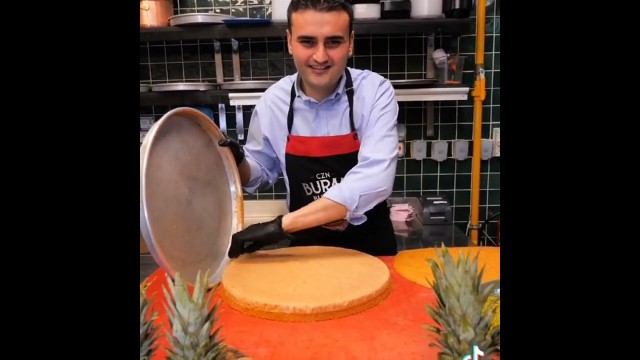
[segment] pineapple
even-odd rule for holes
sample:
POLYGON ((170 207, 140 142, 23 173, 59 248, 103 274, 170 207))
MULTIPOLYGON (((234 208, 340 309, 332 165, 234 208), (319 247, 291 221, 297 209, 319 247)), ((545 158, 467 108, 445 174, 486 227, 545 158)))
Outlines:
POLYGON ((499 324, 494 324, 495 317, 500 307, 495 305, 499 298, 491 297, 496 283, 481 284, 482 276, 484 269, 478 270, 478 256, 460 254, 456 262, 444 245, 436 253, 439 261, 428 259, 434 275, 434 281, 430 284, 437 295, 437 307, 428 305, 424 307, 438 326, 424 325, 432 334, 433 338, 437 339, 437 343, 430 342, 429 346, 436 346, 440 349, 439 360, 459 360, 472 353, 474 344, 483 351, 486 357, 495 352, 499 352, 499 324))
POLYGON ((146 291, 149 284, 146 280, 140 284, 140 360, 146 360, 150 359, 156 347, 155 341, 158 334, 157 332, 158 328, 153 322, 157 316, 156 312, 149 313, 149 303, 146 295, 146 291))
POLYGON ((167 349, 169 354, 168 359, 175 360, 222 360, 239 359, 246 356, 239 351, 227 345, 218 337, 219 327, 212 332, 216 320, 216 313, 219 305, 219 301, 208 311, 213 295, 213 291, 208 293, 208 271, 204 273, 198 272, 196 282, 191 295, 186 284, 178 272, 175 276, 175 282, 168 277, 168 281, 171 294, 164 288, 165 297, 168 301, 166 307, 171 329, 167 335, 171 348, 167 349))

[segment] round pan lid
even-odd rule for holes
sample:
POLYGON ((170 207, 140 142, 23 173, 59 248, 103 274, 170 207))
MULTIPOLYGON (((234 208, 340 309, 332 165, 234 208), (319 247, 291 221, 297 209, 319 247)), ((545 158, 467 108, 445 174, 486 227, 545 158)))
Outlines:
POLYGON ((232 234, 243 228, 243 196, 238 170, 229 148, 218 146, 218 141, 225 137, 214 122, 203 113, 191 107, 181 107, 170 111, 151 127, 140 148, 140 223, 142 235, 155 261, 173 278, 178 271, 190 285, 195 282, 198 271, 210 271, 209 283, 212 287, 219 282, 225 267, 229 260, 228 255, 232 234))

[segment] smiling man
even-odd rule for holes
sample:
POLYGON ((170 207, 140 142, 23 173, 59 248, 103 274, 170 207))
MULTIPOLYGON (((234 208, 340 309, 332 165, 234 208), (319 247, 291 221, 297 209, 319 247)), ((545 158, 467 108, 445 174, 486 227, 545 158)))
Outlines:
POLYGON ((397 247, 386 201, 392 190, 397 160, 397 123, 398 107, 393 87, 387 79, 371 71, 347 68, 347 62, 353 51, 354 40, 352 7, 342 0, 291 0, 288 10, 287 44, 298 73, 283 78, 267 90, 256 105, 251 118, 246 145, 242 148, 230 139, 223 140, 220 145, 229 146, 236 160, 244 190, 250 193, 272 186, 282 173, 287 188, 289 212, 271 221, 252 225, 233 235, 229 256, 233 258, 285 239, 291 239, 291 246, 318 245, 350 248, 374 255, 396 255, 397 247))

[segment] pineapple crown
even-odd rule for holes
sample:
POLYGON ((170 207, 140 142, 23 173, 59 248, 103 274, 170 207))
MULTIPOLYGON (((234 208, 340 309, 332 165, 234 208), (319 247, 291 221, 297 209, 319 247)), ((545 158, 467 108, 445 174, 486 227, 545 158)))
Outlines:
POLYGON ((487 355, 499 349, 499 325, 492 326, 496 314, 499 309, 495 304, 498 299, 489 299, 496 285, 493 283, 481 284, 484 267, 478 271, 478 253, 473 258, 468 254, 460 253, 456 261, 443 244, 440 250, 436 250, 437 260, 427 258, 434 276, 433 282, 428 280, 437 297, 437 306, 426 305, 425 308, 438 326, 423 325, 431 332, 432 337, 438 341, 428 344, 440 348, 440 358, 444 360, 453 359, 458 360, 471 353, 472 348, 475 344, 487 355))
POLYGON ((192 294, 179 273, 175 274, 174 282, 167 276, 170 292, 163 288, 167 301, 165 308, 169 318, 171 333, 167 332, 167 336, 171 347, 168 358, 174 360, 199 359, 210 360, 225 359, 228 348, 218 336, 220 327, 211 332, 217 320, 216 315, 219 304, 219 300, 209 311, 213 296, 213 291, 209 292, 208 271, 204 273, 199 271, 192 294))
POLYGON ((154 322, 157 316, 157 312, 150 310, 149 303, 147 296, 147 289, 150 283, 150 282, 146 280, 140 284, 140 360, 146 360, 150 359, 157 346, 156 341, 158 334, 158 326, 154 324, 154 322))

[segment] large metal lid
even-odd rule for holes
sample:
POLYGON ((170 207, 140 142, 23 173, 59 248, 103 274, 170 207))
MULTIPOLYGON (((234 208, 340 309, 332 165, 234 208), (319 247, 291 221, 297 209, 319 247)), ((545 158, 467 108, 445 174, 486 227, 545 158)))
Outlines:
POLYGON ((178 271, 188 283, 194 284, 198 270, 210 272, 209 284, 213 286, 218 283, 229 260, 227 253, 230 245, 232 234, 243 228, 243 210, 242 191, 237 167, 229 148, 218 146, 218 141, 224 137, 214 122, 203 113, 193 108, 181 107, 168 112, 151 127, 140 148, 140 224, 143 237, 155 261, 173 278, 178 271))

